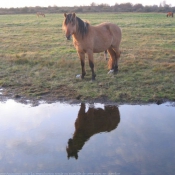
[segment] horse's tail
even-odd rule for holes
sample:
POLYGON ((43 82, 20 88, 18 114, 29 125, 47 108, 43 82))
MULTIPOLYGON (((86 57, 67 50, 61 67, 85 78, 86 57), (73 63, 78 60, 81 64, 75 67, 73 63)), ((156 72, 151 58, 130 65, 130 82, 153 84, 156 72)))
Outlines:
POLYGON ((173 11, 172 13, 172 18, 173 16, 173 11))

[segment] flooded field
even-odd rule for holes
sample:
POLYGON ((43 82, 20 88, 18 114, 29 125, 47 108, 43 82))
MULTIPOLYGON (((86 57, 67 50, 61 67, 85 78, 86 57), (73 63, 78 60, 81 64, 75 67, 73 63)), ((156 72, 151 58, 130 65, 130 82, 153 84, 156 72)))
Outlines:
POLYGON ((175 103, 166 103, 159 105, 154 104, 146 105, 130 105, 108 106, 101 104, 79 104, 73 105, 61 103, 54 103, 50 104, 42 103, 37 106, 33 106, 30 104, 24 104, 18 103, 13 100, 8 100, 5 102, 0 102, 0 163, 0 173, 76 173, 80 175, 87 174, 92 175, 96 173, 104 175, 110 174, 119 175, 137 175, 142 174, 149 175, 174 174, 175 170, 175 107, 175 103))

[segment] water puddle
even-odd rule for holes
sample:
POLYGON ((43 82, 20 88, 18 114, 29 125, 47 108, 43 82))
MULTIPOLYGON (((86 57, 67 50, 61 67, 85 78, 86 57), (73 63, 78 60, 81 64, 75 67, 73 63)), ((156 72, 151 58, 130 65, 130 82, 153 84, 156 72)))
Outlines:
POLYGON ((42 103, 36 107, 29 104, 22 104, 11 100, 4 102, 0 102, 0 173, 52 173, 62 175, 68 175, 71 173, 82 175, 113 175, 134 174, 132 175, 147 174, 174 174, 175 170, 175 126, 175 106, 171 103, 166 103, 159 105, 130 105, 110 106, 106 106, 102 104, 96 104, 92 105, 86 104, 68 105, 70 104, 56 103, 48 104, 42 103))
POLYGON ((0 95, 2 95, 2 93, 3 89, 1 87, 0 89, 0 95))

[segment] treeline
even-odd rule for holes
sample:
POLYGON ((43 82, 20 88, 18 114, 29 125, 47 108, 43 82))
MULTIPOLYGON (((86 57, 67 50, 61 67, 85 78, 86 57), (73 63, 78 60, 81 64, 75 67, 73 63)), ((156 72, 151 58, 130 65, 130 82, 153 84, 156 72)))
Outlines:
POLYGON ((168 5, 165 3, 158 5, 160 6, 155 5, 151 6, 144 6, 141 4, 137 4, 133 5, 132 3, 127 3, 117 4, 117 2, 114 6, 110 6, 107 4, 98 4, 92 3, 88 6, 83 6, 65 7, 51 6, 45 7, 35 6, 37 7, 32 7, 14 8, 0 8, 0 15, 7 14, 31 14, 39 12, 48 13, 59 13, 70 12, 87 13, 106 12, 166 12, 171 11, 175 12, 175 7, 170 6, 172 5, 168 5))

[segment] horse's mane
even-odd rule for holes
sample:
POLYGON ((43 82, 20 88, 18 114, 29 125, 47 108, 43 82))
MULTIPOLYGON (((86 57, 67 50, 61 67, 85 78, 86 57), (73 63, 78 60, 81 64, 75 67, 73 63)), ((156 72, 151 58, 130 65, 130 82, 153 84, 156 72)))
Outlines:
POLYGON ((78 31, 82 36, 83 39, 84 35, 86 35, 88 32, 89 27, 89 23, 80 19, 79 17, 76 17, 78 25, 78 31))
POLYGON ((66 18, 63 24, 66 25, 69 23, 73 23, 71 24, 76 25, 76 20, 77 22, 77 28, 78 32, 82 35, 82 39, 88 32, 89 26, 90 25, 89 22, 85 21, 84 21, 78 17, 77 16, 74 18, 73 19, 73 14, 67 14, 66 18))

